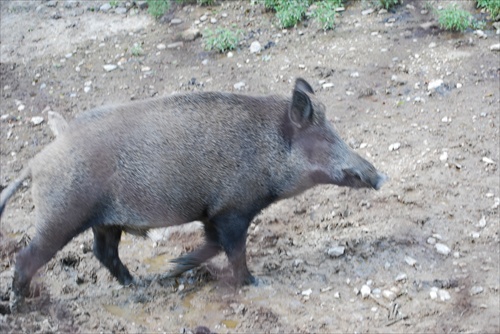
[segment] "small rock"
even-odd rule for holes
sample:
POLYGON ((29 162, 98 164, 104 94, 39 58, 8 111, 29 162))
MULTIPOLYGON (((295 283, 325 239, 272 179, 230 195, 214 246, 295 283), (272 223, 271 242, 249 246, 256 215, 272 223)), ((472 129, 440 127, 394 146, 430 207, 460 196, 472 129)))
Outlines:
POLYGON ((441 122, 445 123, 449 123, 451 122, 451 118, 450 118, 446 116, 442 118, 441 121, 441 122))
POLYGON ((398 282, 407 280, 407 275, 405 273, 401 273, 397 275, 395 279, 397 282, 398 280, 398 282))
POLYGON ((143 66, 141 69, 141 72, 147 72, 151 71, 151 68, 147 66, 143 66))
POLYGON ((210 20, 210 23, 213 24, 217 23, 217 19, 212 17, 210 20))
POLYGON ((433 300, 437 299, 438 295, 438 288, 434 287, 432 287, 429 294, 431 299, 433 300))
POLYGON ((434 42, 431 42, 428 47, 430 48, 434 48, 438 45, 434 42))
POLYGON ((295 259, 293 263, 293 267, 297 268, 298 267, 305 262, 303 261, 305 260, 299 259, 295 259))
POLYGON ((457 83, 456 86, 457 89, 459 89, 463 87, 463 84, 461 83, 457 83))
POLYGON ((202 16, 198 19, 202 22, 206 21, 208 18, 208 16, 206 15, 204 15, 202 16))
POLYGON ((208 59, 204 59, 202 62, 202 65, 206 65, 210 62, 209 61, 208 59))
POLYGON ((446 301, 451 299, 451 297, 448 291, 443 289, 439 289, 437 292, 438 295, 441 301, 446 301))
POLYGON ((427 243, 431 245, 435 245, 436 243, 436 239, 434 237, 430 237, 427 239, 427 243))
POLYGON ((169 22, 173 25, 177 25, 182 23, 183 22, 181 19, 177 18, 174 18, 169 22))
POLYGON ((413 267, 414 266, 415 266, 417 262, 418 261, 413 258, 409 256, 406 256, 405 258, 405 262, 409 265, 413 267))
POLYGON ((487 157, 483 157, 482 160, 482 162, 485 162, 487 164, 495 164, 495 162, 491 159, 487 157))
POLYGON ((476 295, 482 293, 484 291, 483 287, 479 286, 473 286, 472 288, 471 286, 470 293, 472 295, 476 295))
POLYGON ((241 90, 245 87, 245 83, 243 82, 239 82, 237 83, 236 83, 232 86, 237 90, 241 90))
POLYGON ((182 32, 181 36, 184 41, 192 41, 201 36, 200 30, 196 28, 191 28, 182 32))
POLYGON ((447 152, 443 152, 440 156, 439 158, 441 162, 446 162, 448 158, 448 154, 447 152))
POLYGON ((308 289, 303 291, 300 293, 304 296, 308 296, 307 297, 311 295, 312 293, 312 289, 308 289))
POLYGON ((352 72, 350 75, 350 77, 355 78, 359 77, 359 72, 352 72))
POLYGON ((388 300, 391 301, 395 300, 397 296, 395 292, 388 290, 383 290, 382 292, 382 296, 388 300))
POLYGON ((127 13, 128 12, 128 8, 124 7, 119 7, 115 9, 115 13, 117 14, 121 14, 122 15, 127 13))
POLYGON ((298 65, 299 69, 304 69, 307 67, 303 64, 300 64, 298 65))
POLYGON ((251 43, 250 48, 250 52, 253 53, 259 53, 261 50, 261 44, 257 41, 255 41, 251 43))
POLYGON ((84 92, 87 93, 89 93, 91 91, 91 87, 87 86, 84 87, 84 92))
POLYGON ((483 228, 486 226, 486 220, 485 216, 481 216, 483 217, 479 220, 478 227, 483 228))
POLYGON ((85 87, 90 86, 92 85, 92 81, 88 80, 90 81, 86 81, 84 84, 84 86, 87 86, 85 87))
POLYGON ((490 46, 490 50, 493 51, 500 51, 500 42, 499 44, 495 44, 490 46))
POLYGON ((369 9, 364 10, 360 13, 364 16, 368 15, 374 12, 374 9, 373 8, 369 8, 369 9))
POLYGON ((156 46, 158 50, 162 50, 166 49, 166 45, 162 43, 161 43, 156 46))
POLYGON ((107 3, 104 4, 98 9, 103 12, 107 12, 112 8, 111 4, 107 3))
POLYGON ((475 34, 480 38, 486 39, 487 37, 486 33, 484 31, 480 30, 475 30, 474 33, 475 34))
POLYGON ((34 125, 38 125, 42 123, 43 121, 44 123, 44 118, 40 116, 36 116, 31 118, 31 123, 34 125))
POLYGON ((449 255, 450 251, 451 251, 449 247, 445 245, 440 243, 436 243, 435 246, 436 249, 439 254, 446 255, 446 256, 449 255))
POLYGON ((326 89, 334 87, 334 84, 330 82, 326 83, 325 82, 322 86, 323 89, 326 89))
POLYGON ((472 231, 471 236, 473 239, 478 239, 480 237, 480 233, 478 232, 473 232, 472 231))
POLYGON ((106 64, 108 65, 104 65, 103 68, 106 72, 110 72, 115 70, 116 68, 117 70, 117 65, 111 64, 106 64))
POLYGON ((227 55, 228 58, 232 58, 234 56, 233 52, 228 52, 227 55))
POLYGON ((69 53, 65 55, 65 58, 69 58, 68 59, 72 57, 74 55, 71 53, 69 53))
POLYGON ((428 85, 428 90, 433 90, 439 87, 443 84, 443 80, 442 79, 438 79, 436 80, 430 81, 428 85))
POLYGON ((47 7, 56 7, 58 3, 58 1, 52 0, 50 2, 49 0, 46 4, 47 7))
POLYGON ((145 1, 136 1, 136 3, 137 7, 141 10, 144 10, 148 8, 148 4, 147 1, 143 0, 145 1))
POLYGON ((334 246, 336 247, 332 247, 327 250, 327 253, 330 257, 335 258, 339 257, 344 254, 345 250, 345 247, 343 246, 334 246))
POLYGON ((24 104, 20 104, 18 107, 18 111, 23 111, 25 109, 25 105, 24 104))
POLYGON ((367 285, 363 285, 360 290, 362 298, 366 298, 371 294, 371 290, 369 286, 367 285))
POLYGON ((334 298, 339 299, 340 299, 340 291, 339 293, 338 291, 334 293, 334 298))
POLYGON ((181 41, 177 42, 171 43, 167 45, 167 48, 170 49, 176 48, 183 47, 183 43, 184 42, 181 41))
POLYGON ((395 142, 397 143, 390 144, 388 149, 390 150, 388 151, 395 151, 399 149, 401 145, 399 142, 395 142))

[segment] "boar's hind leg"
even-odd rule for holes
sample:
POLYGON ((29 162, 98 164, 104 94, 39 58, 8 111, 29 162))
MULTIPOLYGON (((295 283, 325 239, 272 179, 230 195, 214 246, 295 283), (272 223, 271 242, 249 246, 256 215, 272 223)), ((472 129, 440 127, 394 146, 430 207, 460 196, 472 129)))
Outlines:
POLYGON ((171 261, 177 264, 173 270, 167 275, 171 277, 176 277, 189 270, 197 267, 206 261, 218 254, 222 250, 218 242, 216 231, 211 224, 205 223, 204 225, 205 231, 206 241, 204 245, 198 249, 192 252, 171 261))
POLYGON ((43 266, 61 249, 75 236, 79 233, 79 231, 67 230, 59 231, 55 233, 48 228, 49 224, 38 224, 38 226, 46 226, 46 230, 39 230, 28 246, 19 252, 16 261, 12 286, 12 290, 10 304, 11 311, 14 313, 22 309, 24 302, 24 297, 29 294, 29 288, 32 278, 39 268, 43 266))
POLYGON ((122 285, 128 285, 133 283, 133 278, 128 270, 121 261, 118 254, 118 247, 122 232, 122 228, 115 226, 94 226, 92 228, 94 235, 94 241, 93 250, 95 255, 98 259, 122 285))

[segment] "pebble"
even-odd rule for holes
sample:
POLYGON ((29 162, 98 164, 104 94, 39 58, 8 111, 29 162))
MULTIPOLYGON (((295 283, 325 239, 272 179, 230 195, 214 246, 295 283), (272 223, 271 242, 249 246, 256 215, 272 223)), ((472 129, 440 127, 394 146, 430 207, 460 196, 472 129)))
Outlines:
POLYGON ((18 111, 23 111, 25 109, 25 105, 21 104, 18 106, 18 111))
POLYGON ((484 31, 480 30, 475 30, 474 33, 475 34, 480 38, 486 39, 487 37, 486 33, 484 31))
POLYGON ((253 53, 259 53, 261 50, 261 44, 257 41, 255 41, 251 43, 250 48, 250 52, 253 53))
POLYGON ((483 228, 486 226, 486 220, 485 216, 481 216, 483 217, 480 219, 478 223, 478 227, 483 228))
POLYGON ((245 83, 243 82, 237 82, 239 83, 235 83, 233 86, 234 88, 238 90, 242 90, 245 86, 245 83))
POLYGON ((112 6, 108 3, 106 3, 102 5, 99 9, 100 11, 104 12, 108 12, 111 8, 112 6))
POLYGON ((441 162, 446 162, 448 158, 448 154, 447 152, 443 152, 440 156, 439 158, 441 162))
POLYGON ((388 290, 383 290, 382 292, 382 296, 388 300, 392 301, 396 299, 397 296, 395 292, 388 290))
POLYGON ((350 77, 355 78, 359 77, 359 72, 352 72, 350 75, 350 77))
POLYGON ((110 72, 116 69, 117 69, 117 65, 111 64, 106 64, 108 65, 104 65, 103 68, 106 72, 110 72))
POLYGON ((162 43, 161 43, 156 46, 158 50, 162 50, 166 49, 166 45, 162 43))
POLYGON ((176 42, 168 44, 167 47, 169 49, 178 48, 183 46, 183 42, 181 41, 177 42, 176 42))
POLYGON ((472 295, 476 295, 482 293, 484 291, 483 287, 479 286, 473 286, 472 288, 471 286, 470 293, 472 295))
POLYGON ((439 87, 443 84, 443 80, 442 79, 438 79, 436 80, 430 81, 428 85, 428 90, 433 90, 439 87))
POLYGON ((201 33, 199 29, 195 28, 191 28, 182 32, 181 36, 184 41, 192 41, 201 36, 201 33))
POLYGON ((142 72, 147 72, 151 71, 151 68, 147 66, 143 66, 141 69, 142 72))
POLYGON ((308 289, 303 291, 300 293, 304 296, 305 296, 309 297, 312 293, 312 289, 308 289))
POLYGON ((428 47, 430 48, 434 48, 438 45, 434 42, 431 42, 428 47))
POLYGON ((177 25, 182 23, 183 22, 181 19, 177 18, 174 18, 169 22, 173 25, 177 25))
POLYGON ((499 44, 495 44, 490 46, 490 50, 493 51, 500 51, 500 42, 499 44))
POLYGON ((436 249, 439 254, 446 255, 446 256, 449 255, 450 251, 451 251, 449 247, 445 245, 440 243, 436 243, 435 246, 436 249))
POLYGON ((198 19, 202 22, 206 21, 208 18, 208 16, 206 15, 204 15, 202 16, 198 19))
POLYGON ((427 243, 431 245, 435 245, 436 243, 436 239, 434 237, 430 237, 427 239, 427 243))
POLYGON ((202 65, 206 65, 210 62, 209 61, 208 59, 204 59, 202 62, 202 65))
POLYGON ((451 299, 451 297, 448 291, 443 289, 439 289, 436 287, 432 287, 430 293, 429 292, 431 300, 435 300, 439 297, 440 300, 442 301, 446 301, 451 299))
POLYGON ((128 8, 123 7, 119 7, 115 9, 115 13, 118 14, 122 14, 122 15, 127 13, 128 9, 128 8))
POLYGON ((446 123, 447 123, 451 122, 451 118, 450 118, 446 116, 442 118, 441 121, 441 122, 446 123))
POLYGON ((368 15, 374 12, 374 9, 373 8, 369 8, 369 9, 364 10, 360 13, 364 16, 368 15))
POLYGON ((345 250, 345 247, 343 246, 334 246, 336 247, 332 247, 327 250, 327 253, 330 257, 335 258, 339 257, 344 254, 345 250))
POLYGON ((459 89, 463 87, 463 84, 461 83, 457 83, 456 86, 457 89, 459 89))
POLYGON ((325 83, 322 85, 323 89, 326 89, 334 87, 334 84, 330 82, 326 83, 325 83))
POLYGON ((91 87, 87 86, 84 87, 84 92, 87 93, 89 93, 91 91, 91 87))
POLYGON ((438 288, 434 287, 432 287, 430 292, 429 293, 431 299, 433 300, 437 299, 437 294, 438 288))
POLYGON ((413 258, 409 256, 407 256, 405 257, 405 261, 408 265, 413 266, 415 266, 417 264, 417 260, 416 260, 413 258))
POLYGON ((34 125, 38 125, 42 123, 43 121, 44 123, 44 118, 40 116, 36 116, 31 118, 31 123, 34 125))
POLYGON ((495 162, 491 159, 487 157, 483 157, 482 160, 482 162, 485 162, 487 164, 495 164, 495 162))
POLYGON ((217 23, 217 19, 215 18, 211 18, 210 21, 210 23, 214 24, 217 23))
POLYGON ((232 58, 234 56, 233 52, 228 52, 227 55, 228 58, 232 58))
POLYGON ((371 290, 369 286, 367 285, 363 285, 360 290, 362 298, 366 298, 371 294, 371 290))
POLYGON ((403 281, 407 280, 407 275, 405 273, 401 273, 397 275, 395 279, 395 280, 399 282, 399 281, 403 281))
POLYGON ((338 291, 334 293, 334 298, 339 299, 340 299, 340 291, 339 293, 338 291))
POLYGON ((390 144, 388 149, 390 150, 388 151, 395 151, 399 149, 401 145, 399 142, 395 142, 397 143, 390 144))

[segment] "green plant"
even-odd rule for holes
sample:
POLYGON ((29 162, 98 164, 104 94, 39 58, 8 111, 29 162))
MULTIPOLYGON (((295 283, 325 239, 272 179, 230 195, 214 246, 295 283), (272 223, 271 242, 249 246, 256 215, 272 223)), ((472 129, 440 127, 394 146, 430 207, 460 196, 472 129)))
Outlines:
POLYGON ((113 0, 109 1, 110 6, 114 8, 118 6, 118 0, 113 0))
POLYGON ((140 56, 144 54, 144 52, 142 48, 139 44, 135 43, 131 49, 131 54, 136 57, 140 56))
POLYGON ((148 11, 153 17, 158 18, 162 16, 170 7, 170 1, 168 0, 146 0, 148 4, 148 11))
POLYGON ((398 0, 378 0, 378 4, 380 8, 381 7, 387 10, 393 7, 398 4, 399 4, 400 1, 398 0))
POLYGON ((214 5, 216 1, 214 0, 197 0, 198 5, 203 6, 210 6, 214 5))
POLYGON ((240 31, 235 32, 228 29, 222 28, 218 28, 214 31, 207 29, 203 35, 204 42, 206 50, 215 50, 221 53, 226 51, 235 49, 239 42, 240 31))
POLYGON ((281 1, 279 0, 263 0, 265 8, 268 9, 276 11, 276 10, 278 6, 281 1))
POLYGON ((500 0, 477 0, 477 7, 480 8, 484 8, 488 11, 490 12, 491 17, 493 20, 500 19, 500 0))
POLYGON ((281 0, 276 8, 276 16, 279 20, 281 28, 287 28, 292 27, 302 20, 309 6, 309 0, 281 0))
POLYGON ((473 20, 473 16, 468 12, 464 10, 460 9, 455 6, 450 6, 438 11, 438 20, 441 28, 446 30, 462 32, 472 25, 473 20))
POLYGON ((319 21, 323 29, 326 30, 333 29, 335 24, 335 17, 336 13, 335 8, 342 6, 342 1, 336 0, 332 0, 330 1, 326 0, 318 3, 316 9, 313 13, 312 16, 319 21))

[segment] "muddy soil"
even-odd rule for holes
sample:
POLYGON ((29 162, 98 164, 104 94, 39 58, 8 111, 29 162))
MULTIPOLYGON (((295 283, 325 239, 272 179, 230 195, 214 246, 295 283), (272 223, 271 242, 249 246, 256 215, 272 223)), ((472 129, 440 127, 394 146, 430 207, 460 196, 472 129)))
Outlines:
POLYGON ((2 216, 0 234, 0 332, 203 332, 207 328, 217 333, 256 332, 455 332, 500 333, 499 299, 499 158, 500 53, 489 50, 500 38, 488 24, 483 35, 472 32, 452 33, 440 30, 426 6, 437 2, 409 1, 390 12, 362 13, 368 2, 351 2, 338 16, 336 30, 324 32, 311 20, 285 31, 277 27, 273 14, 247 1, 228 1, 213 7, 179 6, 160 21, 152 20, 145 10, 127 7, 124 15, 113 8, 106 12, 98 10, 106 1, 1 1, 0 124, 1 186, 6 187, 33 156, 55 138, 46 121, 49 109, 60 113, 68 120, 95 106, 190 91, 235 91, 247 94, 290 94, 295 77, 307 78, 328 109, 328 116, 346 142, 392 178, 380 191, 356 190, 323 185, 267 208, 252 222, 247 243, 249 267, 260 280, 260 285, 235 288, 228 283, 227 260, 222 256, 174 281, 161 278, 170 268, 169 261, 203 242, 199 224, 184 230, 159 230, 146 239, 124 234, 120 248, 121 258, 135 276, 146 283, 143 287, 121 287, 92 255, 92 234, 88 231, 75 238, 36 274, 27 313, 10 315, 7 308, 15 255, 36 232, 29 181, 14 195, 2 216), (202 38, 184 42, 180 33, 190 28, 234 27, 242 31, 242 41, 231 57, 203 50, 202 38), (262 52, 250 54, 249 45, 260 41, 262 52), (103 70, 106 64, 118 65, 114 71, 103 70))

